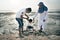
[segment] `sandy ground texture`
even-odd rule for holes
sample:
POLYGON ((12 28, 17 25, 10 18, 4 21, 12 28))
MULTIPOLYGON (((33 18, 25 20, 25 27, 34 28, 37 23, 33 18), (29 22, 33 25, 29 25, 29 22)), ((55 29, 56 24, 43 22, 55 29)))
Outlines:
POLYGON ((41 36, 36 35, 36 36, 32 34, 27 36, 24 36, 24 38, 20 38, 18 34, 18 32, 14 33, 16 34, 6 34, 0 35, 0 40, 60 40, 60 36, 52 35, 44 36, 46 35, 39 35, 41 36))
MULTIPOLYGON (((49 13, 48 15, 47 26, 45 27, 45 31, 47 31, 47 33, 51 34, 47 36, 45 34, 44 36, 42 35, 38 36, 37 34, 36 36, 32 34, 33 35, 25 36, 23 37, 25 38, 20 38, 18 34, 18 31, 16 29, 18 26, 18 24, 15 18, 15 15, 17 14, 9 13, 0 13, 0 40, 60 40, 60 35, 59 37, 60 33, 60 13, 49 13), (54 36, 54 34, 55 34, 55 35, 54 36), (58 35, 58 36, 57 37, 57 35, 58 35)), ((24 26, 25 26, 26 29, 26 24, 29 24, 25 21, 23 22, 26 22, 24 26)), ((36 22, 34 26, 37 28, 37 27, 36 23, 37 24, 36 22)), ((30 15, 33 16, 35 14, 33 13, 30 15)))

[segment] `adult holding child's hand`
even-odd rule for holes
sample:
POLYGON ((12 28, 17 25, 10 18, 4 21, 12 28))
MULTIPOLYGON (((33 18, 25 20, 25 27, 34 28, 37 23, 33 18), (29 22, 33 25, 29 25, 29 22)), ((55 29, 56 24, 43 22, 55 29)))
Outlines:
POLYGON ((28 20, 29 17, 28 16, 26 13, 30 13, 32 10, 31 8, 25 8, 25 9, 22 9, 16 13, 16 20, 18 23, 19 24, 19 36, 23 38, 24 36, 23 36, 23 26, 24 26, 23 19, 27 19, 28 20), (26 17, 23 16, 25 15, 26 17), (26 18, 27 17, 27 18, 26 18))
POLYGON ((38 11, 33 18, 33 22, 35 18, 38 14, 38 27, 40 27, 39 31, 44 31, 45 23, 47 18, 47 14, 48 8, 43 4, 45 3, 41 2, 38 4, 39 9, 38 7, 38 11))

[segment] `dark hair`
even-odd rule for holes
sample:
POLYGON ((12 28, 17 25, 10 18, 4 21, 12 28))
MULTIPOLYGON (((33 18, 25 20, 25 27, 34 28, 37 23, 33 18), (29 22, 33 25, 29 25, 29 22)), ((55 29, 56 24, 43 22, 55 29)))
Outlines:
POLYGON ((43 2, 38 2, 40 3, 37 5, 41 6, 39 5, 44 6, 44 3, 43 2))
POLYGON ((30 12, 33 10, 30 8, 25 9, 30 12))
POLYGON ((32 19, 27 20, 30 22, 32 22, 32 19))

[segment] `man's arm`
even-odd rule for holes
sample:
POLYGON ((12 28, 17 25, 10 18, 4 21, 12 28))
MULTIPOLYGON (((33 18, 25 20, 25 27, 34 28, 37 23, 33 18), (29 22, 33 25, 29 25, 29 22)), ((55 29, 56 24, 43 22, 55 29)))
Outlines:
POLYGON ((21 15, 21 18, 28 19, 22 16, 24 15, 21 15))
POLYGON ((24 17, 23 16, 23 11, 21 17, 21 18, 28 19, 24 17))
POLYGON ((28 20, 29 17, 26 13, 25 15, 27 18, 28 20))

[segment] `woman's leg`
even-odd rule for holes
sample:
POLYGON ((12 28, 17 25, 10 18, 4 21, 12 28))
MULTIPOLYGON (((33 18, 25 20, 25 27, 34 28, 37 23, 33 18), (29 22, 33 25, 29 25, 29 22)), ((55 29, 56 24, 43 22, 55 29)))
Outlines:
POLYGON ((43 28, 43 20, 42 19, 43 17, 39 15, 38 18, 38 27, 40 27, 40 29, 38 30, 42 31, 43 30, 42 26, 43 28))

